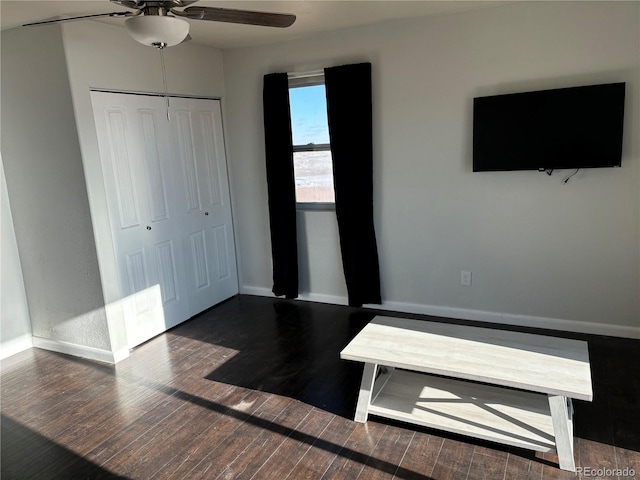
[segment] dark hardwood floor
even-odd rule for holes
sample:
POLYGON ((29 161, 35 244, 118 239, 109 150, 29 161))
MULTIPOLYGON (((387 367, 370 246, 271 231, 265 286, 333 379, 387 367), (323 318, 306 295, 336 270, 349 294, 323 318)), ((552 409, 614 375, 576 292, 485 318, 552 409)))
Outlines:
MULTIPOLYGON (((387 421, 373 417, 364 425, 352 420, 363 365, 338 359, 340 351, 376 312, 328 305, 246 296, 238 296, 137 348, 127 360, 112 366, 36 349, 20 353, 2 362, 1 479, 12 479, 320 479, 568 479, 589 477, 558 470, 555 456, 516 449, 387 421)), ((589 341, 594 389, 594 402, 575 402, 576 419, 575 438, 577 466, 591 469, 591 478, 635 478, 612 475, 631 470, 640 478, 640 341, 593 336, 564 334, 589 341)), ((537 332, 555 335, 559 332, 537 332)))

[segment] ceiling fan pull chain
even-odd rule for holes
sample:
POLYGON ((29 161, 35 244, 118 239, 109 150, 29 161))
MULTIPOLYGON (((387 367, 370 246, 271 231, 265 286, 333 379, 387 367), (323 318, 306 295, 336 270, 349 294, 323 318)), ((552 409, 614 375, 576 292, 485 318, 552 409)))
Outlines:
POLYGON ((164 57, 164 46, 157 46, 160 52, 162 72, 165 97, 166 101, 166 107, 167 121, 171 122, 169 109, 170 105, 170 102, 168 94, 168 89, 167 85, 166 72, 164 57))

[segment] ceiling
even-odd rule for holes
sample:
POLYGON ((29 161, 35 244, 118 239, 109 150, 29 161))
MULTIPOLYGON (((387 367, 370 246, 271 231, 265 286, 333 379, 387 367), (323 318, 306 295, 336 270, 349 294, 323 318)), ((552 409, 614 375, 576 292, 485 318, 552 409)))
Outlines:
MULTIPOLYGON (((445 1, 386 1, 382 0, 372 1, 290 0, 216 1, 200 0, 196 6, 219 7, 296 14, 297 20, 291 27, 284 29, 192 20, 190 32, 194 43, 223 49, 252 46, 304 37, 316 34, 395 20, 452 13, 498 5, 506 2, 476 0, 468 1, 449 0, 445 1)), ((106 0, 68 0, 64 1, 48 0, 40 1, 22 0, 14 1, 0 0, 0 21, 2 29, 18 27, 25 23, 60 17, 112 12, 125 9, 106 0)), ((123 19, 104 18, 98 21, 120 26, 124 23, 123 19)), ((45 26, 23 28, 50 28, 45 26)))

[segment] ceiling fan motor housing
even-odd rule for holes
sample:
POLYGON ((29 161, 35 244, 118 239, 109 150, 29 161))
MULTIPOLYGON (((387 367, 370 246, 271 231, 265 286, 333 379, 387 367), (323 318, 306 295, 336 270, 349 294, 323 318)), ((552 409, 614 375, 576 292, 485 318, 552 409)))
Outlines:
POLYGON ((172 16, 148 15, 139 15, 141 16, 132 17, 125 20, 125 26, 132 37, 138 42, 147 46, 162 47, 166 47, 178 45, 186 39, 189 33, 189 22, 172 16))

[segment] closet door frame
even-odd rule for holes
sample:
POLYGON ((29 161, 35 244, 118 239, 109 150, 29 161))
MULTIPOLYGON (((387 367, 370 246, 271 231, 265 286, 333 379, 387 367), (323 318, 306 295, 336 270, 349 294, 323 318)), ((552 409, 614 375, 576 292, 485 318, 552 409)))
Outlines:
MULTIPOLYGON (((110 280, 112 289, 114 281, 120 289, 120 301, 126 328, 130 348, 180 323, 223 300, 238 293, 237 268, 226 159, 221 111, 221 100, 212 98, 189 97, 185 102, 197 105, 199 101, 218 111, 218 115, 210 125, 215 132, 211 132, 217 160, 222 168, 218 180, 223 186, 222 192, 228 211, 228 220, 222 231, 214 221, 215 216, 209 205, 203 204, 197 216, 199 229, 193 229, 193 221, 184 213, 188 211, 183 165, 178 161, 175 144, 178 113, 171 103, 180 103, 182 97, 169 97, 170 123, 167 119, 167 103, 161 95, 98 90, 92 90, 91 95, 96 125, 105 193, 111 233, 111 241, 116 259, 116 271, 119 278, 110 280), (104 153, 105 147, 105 126, 98 118, 94 97, 106 97, 118 105, 118 100, 147 98, 154 108, 138 108, 137 115, 147 119, 132 126, 133 120, 124 120, 128 125, 120 127, 121 134, 134 139, 126 143, 130 162, 131 182, 137 183, 135 191, 129 193, 129 222, 124 225, 133 232, 133 238, 139 238, 140 248, 131 248, 125 253, 118 238, 118 227, 122 226, 122 201, 116 210, 115 205, 122 195, 112 189, 118 169, 105 163, 104 153), (195 300, 193 255, 194 251, 209 263, 199 270, 212 277, 221 255, 212 248, 220 245, 221 240, 230 248, 231 256, 227 264, 232 282, 230 289, 228 281, 223 297, 212 295, 213 289, 206 293, 205 302, 195 300), (140 307, 157 308, 160 301, 160 312, 153 313, 155 319, 146 334, 131 333, 130 325, 140 307), (179 296, 183 305, 176 314, 164 318, 163 299, 167 294, 167 290, 179 296), (146 171, 144 161, 158 161, 160 168, 155 176, 146 171), (174 289, 164 288, 166 283, 157 280, 168 272, 176 281, 174 289), (148 155, 150 136, 159 143, 157 155, 148 155), (161 217, 154 218, 154 208, 164 203, 165 209, 160 208, 161 217), (157 185, 162 185, 164 191, 159 193, 150 182, 153 176, 157 185), (183 232, 182 238, 171 237, 171 230, 183 232), (172 217, 171 222, 164 222, 163 214, 172 217), (132 288, 132 279, 137 279, 137 288, 132 288), (145 291, 145 295, 137 295, 136 289, 145 291), (194 244, 194 239, 202 239, 198 245, 194 244), (153 203, 154 197, 163 201, 153 203), (222 239, 219 231, 226 233, 222 239)), ((211 161, 201 153, 212 145, 210 137, 208 146, 198 145, 195 162, 211 161)), ((106 100, 107 108, 118 114, 118 108, 107 107, 110 100, 106 100)), ((190 137, 198 137, 190 130, 190 137)))

